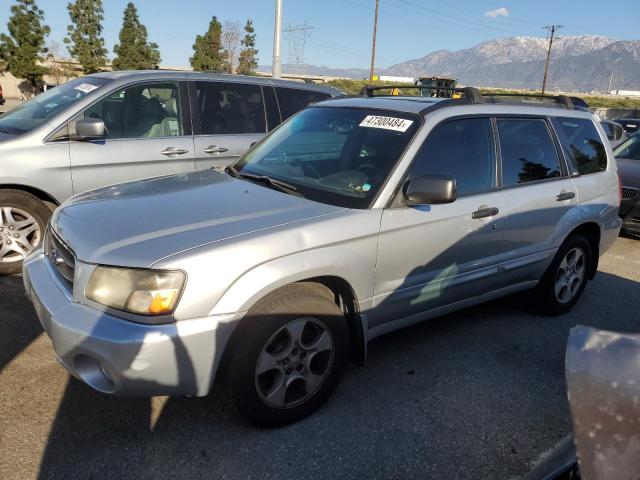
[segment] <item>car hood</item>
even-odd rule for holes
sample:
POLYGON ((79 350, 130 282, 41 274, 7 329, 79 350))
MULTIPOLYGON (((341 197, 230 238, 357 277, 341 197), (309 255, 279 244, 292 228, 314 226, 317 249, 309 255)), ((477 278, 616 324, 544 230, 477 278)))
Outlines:
POLYGON ((60 207, 51 219, 53 228, 75 253, 79 260, 91 263, 140 267, 148 267, 162 258, 193 248, 247 234, 342 211, 344 208, 321 204, 290 195, 210 170, 150 179, 107 187, 75 196, 60 207))
POLYGON ((640 160, 620 158, 616 158, 616 162, 622 183, 623 186, 640 188, 640 160))

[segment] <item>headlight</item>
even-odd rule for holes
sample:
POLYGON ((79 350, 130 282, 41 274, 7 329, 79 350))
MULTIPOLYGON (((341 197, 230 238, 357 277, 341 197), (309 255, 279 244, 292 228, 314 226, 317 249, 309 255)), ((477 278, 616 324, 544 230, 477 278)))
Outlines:
POLYGON ((173 313, 185 282, 185 274, 180 271, 169 271, 98 266, 93 272, 85 290, 85 296, 89 299, 105 306, 135 314, 152 316, 167 315, 173 313))

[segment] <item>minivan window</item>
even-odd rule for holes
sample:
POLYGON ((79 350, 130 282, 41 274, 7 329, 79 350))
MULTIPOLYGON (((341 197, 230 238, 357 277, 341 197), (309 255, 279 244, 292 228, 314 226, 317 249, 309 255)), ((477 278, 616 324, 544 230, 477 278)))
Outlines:
POLYGON ((266 176, 294 186, 298 193, 314 201, 350 208, 368 208, 418 128, 421 120, 417 115, 379 110, 352 108, 314 107, 302 111, 286 122, 241 158, 234 166, 239 174, 266 176))
POLYGON ((84 118, 96 118, 104 121, 106 137, 110 139, 137 138, 150 138, 179 136, 183 134, 181 118, 181 106, 177 83, 153 83, 135 85, 117 91, 109 95, 88 108, 84 113, 84 118))
MULTIPOLYGON (((607 164, 607 157, 605 148, 601 140, 597 130, 591 120, 586 119, 563 117, 558 117, 553 119, 556 129, 560 131, 564 151, 576 171, 581 175, 600 172, 606 170, 607 164)), ((612 124, 606 124, 612 127, 612 124)))
POLYGON ((635 134, 628 139, 615 149, 613 153, 616 158, 623 158, 627 159, 640 160, 640 134, 635 134))
POLYGON ((457 183, 458 195, 464 195, 492 190, 496 185, 496 159, 492 125, 490 118, 469 118, 449 121, 439 125, 431 132, 418 153, 411 170, 411 176, 426 175, 446 175, 455 178, 457 183))
POLYGON ((329 93, 300 89, 276 87, 276 93, 282 118, 284 120, 290 117, 299 111, 311 104, 330 98, 329 93))
POLYGON ((266 132, 265 113, 261 88, 257 85, 233 83, 211 82, 196 82, 196 93, 200 116, 200 133, 204 135, 221 134, 249 134, 266 132))
POLYGON ((85 77, 75 79, 47 91, 41 94, 0 116, 0 132, 17 135, 26 133, 38 127, 57 114, 63 111, 92 92, 102 88, 112 80, 99 77, 85 77))
POLYGON ((507 187, 525 183, 559 177, 561 173, 559 161, 553 141, 545 121, 541 119, 498 119, 497 123, 501 149, 503 186, 507 187))

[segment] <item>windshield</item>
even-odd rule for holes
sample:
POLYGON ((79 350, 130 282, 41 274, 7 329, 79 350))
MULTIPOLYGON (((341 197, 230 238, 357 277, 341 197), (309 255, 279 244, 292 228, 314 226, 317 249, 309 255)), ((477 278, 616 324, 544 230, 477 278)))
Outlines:
POLYGON ((640 134, 635 134, 628 139, 620 145, 614 150, 614 156, 617 158, 622 158, 640 160, 640 134))
POLYGON ((47 91, 41 94, 0 116, 0 133, 19 135, 30 131, 46 122, 50 118, 67 108, 93 91, 107 84, 111 80, 97 77, 85 77, 79 79, 75 79, 47 91))
POLYGON ((298 194, 315 201, 350 208, 368 208, 421 123, 418 116, 402 113, 368 109, 321 107, 313 107, 304 110, 286 122, 235 164, 235 169, 241 174, 264 176, 293 186, 298 194))

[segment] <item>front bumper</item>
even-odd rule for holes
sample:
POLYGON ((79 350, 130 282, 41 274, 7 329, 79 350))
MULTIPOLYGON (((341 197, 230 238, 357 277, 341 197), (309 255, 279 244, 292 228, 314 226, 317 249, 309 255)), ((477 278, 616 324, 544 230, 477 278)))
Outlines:
POLYGON ((34 306, 42 326, 51 339, 57 359, 70 373, 101 392, 129 396, 180 395, 206 396, 211 387, 225 347, 242 314, 221 315, 178 321, 172 324, 158 325, 145 325, 132 322, 75 302, 56 278, 48 261, 38 249, 25 260, 23 268, 25 289, 34 306))

